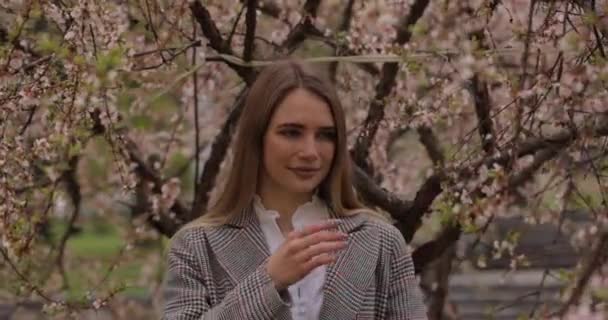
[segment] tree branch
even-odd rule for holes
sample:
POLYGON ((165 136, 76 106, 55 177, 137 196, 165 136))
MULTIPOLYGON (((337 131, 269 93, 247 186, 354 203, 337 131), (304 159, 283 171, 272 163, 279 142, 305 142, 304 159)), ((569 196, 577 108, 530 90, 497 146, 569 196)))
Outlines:
POLYGON ((23 135, 31 124, 34 116, 36 112, 38 109, 39 105, 35 104, 37 105, 32 106, 29 111, 28 117, 25 124, 23 126, 20 131, 19 135, 23 135))
POLYGON ((256 13, 258 4, 258 0, 247 0, 246 25, 246 32, 245 36, 244 45, 243 57, 244 61, 251 61, 253 54, 254 48, 254 44, 256 28, 256 13))
POLYGON ((323 33, 315 27, 312 21, 310 16, 306 15, 293 29, 291 29, 287 37, 280 46, 289 53, 291 53, 296 50, 299 45, 306 40, 308 36, 312 36, 323 37, 323 33))
MULTIPOLYGON (((140 181, 140 184, 151 183, 153 192, 160 195, 163 182, 158 173, 145 163, 139 152, 137 145, 127 137, 120 137, 125 145, 125 152, 128 156, 130 161, 136 164, 135 172, 140 181)), ((175 217, 162 213, 156 218, 149 216, 147 221, 153 227, 162 234, 169 237, 173 235, 185 221, 183 217, 187 217, 189 212, 183 204, 176 200, 169 211, 175 213, 175 217)), ((101 112, 98 108, 89 113, 94 123, 91 131, 95 134, 102 134, 106 132, 105 128, 101 123, 100 116, 101 112)))
POLYGON ((433 261, 439 257, 460 238, 461 232, 461 226, 458 224, 450 224, 443 229, 437 238, 426 243, 417 248, 412 254, 415 267, 415 272, 418 274, 427 267, 429 263, 433 261))
POLYGON ((431 290, 429 308, 429 320, 436 320, 449 319, 445 314, 446 309, 445 306, 449 292, 449 279, 451 275, 453 261, 456 256, 456 244, 454 241, 443 253, 433 265, 430 271, 432 274, 434 282, 431 286, 431 290))
MULTIPOLYGON (((542 167, 542 165, 557 155, 559 151, 568 146, 580 135, 578 131, 565 130, 543 139, 534 138, 526 141, 518 148, 517 158, 536 152, 538 153, 533 163, 509 179, 508 188, 514 188, 529 180, 535 171, 542 167)), ((436 174, 432 176, 426 181, 418 192, 410 210, 404 214, 404 222, 398 221, 397 226, 402 232, 407 241, 411 241, 412 237, 421 224, 421 217, 431 204, 435 197, 441 193, 441 186, 439 182, 445 178, 436 174)), ((414 260, 417 272, 425 267, 427 263, 437 258, 450 245, 449 241, 456 241, 460 235, 459 224, 447 226, 439 237, 419 247, 414 253, 414 260)), ((592 137, 608 136, 608 123, 604 121, 597 124, 589 130, 592 137)), ((481 162, 490 167, 495 163, 510 160, 510 152, 506 151, 498 157, 488 158, 481 162)), ((474 173, 468 166, 459 170, 462 172, 466 172, 468 176, 474 173)))
MULTIPOLYGON (((176 213, 174 218, 164 213, 160 213, 157 217, 150 215, 147 220, 155 229, 161 233, 170 237, 178 230, 181 225, 188 221, 183 218, 188 217, 188 211, 186 207, 177 200, 168 211, 176 213)), ((135 172, 140 179, 140 183, 152 182, 152 191, 157 194, 162 194, 161 190, 163 182, 156 172, 146 164, 138 153, 136 146, 132 141, 127 141, 128 149, 128 153, 130 160, 136 164, 135 172)))
POLYGON ((199 189, 196 195, 191 213, 187 218, 188 221, 197 216, 202 214, 208 203, 210 193, 215 184, 218 173, 227 151, 234 131, 244 105, 247 89, 243 89, 238 95, 231 112, 224 124, 221 130, 215 138, 212 144, 210 154, 204 166, 202 174, 199 179, 199 189))
POLYGON ((64 255, 67 242, 69 238, 73 233, 75 224, 80 212, 81 202, 82 198, 79 185, 77 179, 77 173, 79 158, 79 156, 72 156, 69 161, 69 169, 65 171, 63 177, 66 190, 72 202, 73 208, 72 214, 68 222, 67 227, 59 243, 58 250, 58 254, 55 262, 56 262, 63 279, 63 289, 68 289, 69 287, 68 278, 64 263, 64 255))
POLYGON ((535 172, 545 163, 555 157, 558 153, 558 149, 552 148, 548 148, 540 151, 536 154, 533 162, 528 166, 516 174, 510 177, 508 184, 508 189, 514 190, 530 179, 535 172))
POLYGON ((587 260, 584 266, 580 277, 578 278, 577 283, 566 303, 561 307, 557 313, 558 318, 562 318, 572 306, 578 303, 594 272, 602 267, 608 261, 608 232, 604 232, 599 238, 594 248, 586 259, 587 260))
POLYGON ((307 0, 304 5, 304 7, 303 7, 305 12, 310 15, 314 18, 316 18, 319 6, 321 1, 319 0, 307 0))
MULTIPOLYGON (((376 86, 376 94, 370 105, 367 116, 362 126, 363 127, 358 136, 353 151, 354 162, 368 173, 371 169, 367 161, 369 153, 369 148, 374 138, 380 123, 384 116, 384 100, 390 93, 396 82, 396 77, 398 70, 398 63, 385 63, 382 68, 380 81, 376 86)), ((397 33, 395 44, 402 45, 406 43, 410 40, 411 36, 410 28, 421 18, 430 1, 431 0, 416 0, 413 5, 408 15, 403 18, 398 24, 397 33)))
MULTIPOLYGON (((200 0, 191 1, 190 7, 192 14, 200 26, 205 36, 209 41, 210 46, 219 53, 224 54, 233 55, 232 49, 223 39, 220 32, 207 9, 200 3, 200 0)), ((231 68, 248 84, 252 83, 255 77, 255 73, 253 69, 237 65, 226 60, 227 65, 231 68)))
POLYGON ((318 8, 321 0, 307 0, 303 8, 305 12, 304 17, 300 21, 295 27, 291 29, 287 37, 280 47, 284 48, 289 53, 293 52, 301 43, 305 41, 308 35, 318 36, 322 37, 323 33, 314 26, 313 19, 316 17, 318 8))
MULTIPOLYGON (((349 0, 346 5, 343 11, 342 20, 338 29, 339 32, 347 32, 350 28, 353 12, 354 4, 355 0, 349 0)), ((335 82, 336 75, 337 71, 338 63, 337 61, 335 62, 331 62, 329 66, 330 74, 331 79, 335 82)), ((335 55, 339 55, 340 51, 337 45, 334 49, 335 55)))
MULTIPOLYGON (((310 23, 300 30, 300 32, 304 32, 303 38, 294 40, 290 40, 289 34, 287 39, 294 42, 299 43, 307 38, 312 40, 316 40, 320 41, 334 49, 337 55, 355 56, 358 54, 353 50, 346 46, 338 44, 333 40, 327 36, 321 31, 312 24, 310 23)), ((372 63, 364 63, 358 63, 355 65, 371 75, 375 76, 380 74, 380 70, 372 63)), ((296 46, 286 42, 287 50, 291 52, 295 49, 296 46)))
POLYGON ((237 16, 230 32, 226 41, 227 45, 230 46, 232 45, 232 39, 236 32, 237 27, 240 21, 240 19, 246 7, 246 5, 243 5, 237 16))
POLYGON ((425 181, 418 192, 417 192, 411 207, 407 211, 403 212, 401 217, 395 217, 398 221, 397 226, 402 232, 406 241, 409 242, 412 240, 415 233, 419 228, 422 222, 422 217, 428 210, 434 200, 443 191, 441 184, 442 176, 436 173, 434 174, 425 181))
MULTIPOLYGON (((199 185, 198 180, 199 175, 200 155, 200 123, 199 119, 198 78, 198 73, 194 72, 192 76, 193 82, 193 93, 194 101, 193 110, 195 133, 195 138, 194 155, 195 161, 194 184, 194 195, 198 194, 199 185)), ((192 51, 192 62, 193 68, 196 64, 197 60, 197 50, 195 46, 192 51)), ((197 30, 193 23, 193 37, 196 38, 197 30)))
POLYGON ((378 186, 362 169, 355 165, 354 170, 354 182, 356 188, 364 199, 377 206, 389 213, 394 217, 398 217, 402 215, 399 213, 407 210, 412 206, 411 202, 401 199, 392 193, 378 186))
POLYGON ((476 74, 466 86, 473 97, 475 110, 478 121, 478 129, 481 141, 482 148, 487 154, 491 154, 495 148, 495 138, 492 120, 490 114, 490 97, 486 82, 480 80, 478 75, 476 74))
POLYGON ((431 128, 426 126, 422 126, 417 129, 419 135, 420 141, 424 146, 428 154, 434 165, 442 167, 445 161, 443 152, 441 149, 439 142, 437 138, 434 134, 431 128))
MULTIPOLYGON (((565 129, 546 137, 534 137, 521 142, 516 150, 515 154, 517 158, 532 154, 542 149, 549 148, 555 148, 559 149, 571 144, 574 140, 578 138, 583 131, 589 131, 589 136, 596 137, 608 136, 608 123, 600 121, 590 128, 577 130, 565 129)), ((513 157, 513 150, 509 149, 502 152, 496 156, 484 158, 470 165, 460 169, 459 175, 464 178, 468 177, 483 164, 487 167, 491 167, 495 164, 503 166, 513 157)))

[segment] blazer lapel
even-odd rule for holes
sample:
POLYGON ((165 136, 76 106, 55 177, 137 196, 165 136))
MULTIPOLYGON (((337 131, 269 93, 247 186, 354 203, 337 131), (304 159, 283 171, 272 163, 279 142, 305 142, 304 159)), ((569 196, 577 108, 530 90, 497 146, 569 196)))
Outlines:
POLYGON ((247 207, 239 216, 232 220, 226 225, 218 227, 208 231, 207 235, 210 246, 219 263, 227 273, 235 285, 252 273, 261 264, 269 257, 269 252, 261 229, 256 215, 252 212, 252 208, 247 207))
POLYGON ((364 297, 365 290, 370 286, 376 267, 379 248, 379 239, 369 228, 365 228, 364 222, 367 218, 361 213, 351 217, 341 218, 342 222, 338 228, 349 235, 347 247, 338 254, 336 262, 328 266, 326 270, 326 278, 324 286, 324 296, 319 319, 354 319, 364 297))

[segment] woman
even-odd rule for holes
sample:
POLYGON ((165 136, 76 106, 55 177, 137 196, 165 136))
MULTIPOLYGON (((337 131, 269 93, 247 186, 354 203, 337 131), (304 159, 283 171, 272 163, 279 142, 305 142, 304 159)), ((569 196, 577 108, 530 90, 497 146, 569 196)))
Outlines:
POLYGON ((413 263, 402 236, 392 225, 373 218, 357 199, 352 185, 350 162, 347 147, 344 114, 337 95, 329 81, 306 65, 295 61, 287 61, 270 66, 261 72, 248 93, 235 142, 233 164, 223 193, 209 212, 186 226, 173 237, 168 255, 168 267, 164 292, 165 302, 163 320, 209 319, 426 319, 425 309, 415 277, 413 263))

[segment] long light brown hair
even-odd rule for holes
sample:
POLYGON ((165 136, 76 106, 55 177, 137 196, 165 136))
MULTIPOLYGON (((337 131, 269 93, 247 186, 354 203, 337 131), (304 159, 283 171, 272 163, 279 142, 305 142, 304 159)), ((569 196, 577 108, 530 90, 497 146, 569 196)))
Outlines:
POLYGON ((256 190, 263 159, 263 138, 275 109, 289 93, 298 88, 304 89, 323 99, 330 108, 336 129, 335 152, 332 164, 328 174, 318 187, 318 194, 337 216, 346 216, 359 209, 365 209, 356 196, 352 183, 351 162, 347 147, 344 111, 333 85, 323 73, 309 65, 296 60, 289 60, 276 63, 267 67, 260 73, 248 92, 233 147, 234 157, 224 189, 214 205, 203 215, 191 222, 188 226, 221 225, 240 214, 252 203, 256 190))

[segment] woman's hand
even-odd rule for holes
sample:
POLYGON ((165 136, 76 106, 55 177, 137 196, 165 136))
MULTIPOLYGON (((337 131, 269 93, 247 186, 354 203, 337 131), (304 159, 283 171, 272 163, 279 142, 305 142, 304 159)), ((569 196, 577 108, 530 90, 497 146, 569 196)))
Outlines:
POLYGON ((338 221, 331 220, 321 224, 310 226, 302 230, 292 231, 288 236, 285 242, 270 257, 267 264, 267 271, 277 290, 282 290, 303 278, 318 266, 324 265, 335 261, 335 257, 334 252, 346 246, 347 234, 332 229, 336 228, 338 221))

